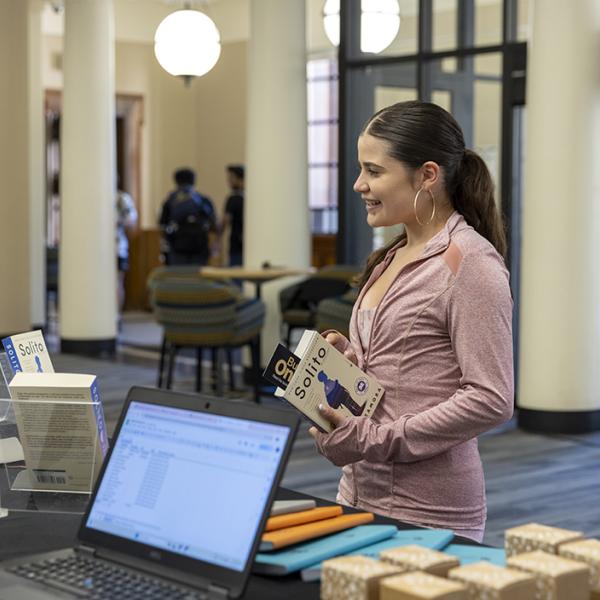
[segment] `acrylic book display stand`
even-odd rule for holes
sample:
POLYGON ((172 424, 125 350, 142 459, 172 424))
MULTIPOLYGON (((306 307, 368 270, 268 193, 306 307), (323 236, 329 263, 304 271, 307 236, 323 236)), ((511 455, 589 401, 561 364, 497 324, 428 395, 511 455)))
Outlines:
POLYGON ((98 450, 97 430, 91 427, 88 416, 99 409, 99 401, 91 402, 73 401, 69 398, 47 399, 42 396, 34 400, 20 401, 11 398, 9 385, 13 375, 5 353, 1 352, 0 360, 0 508, 9 510, 72 513, 83 513, 87 504, 102 461, 102 452, 98 450))

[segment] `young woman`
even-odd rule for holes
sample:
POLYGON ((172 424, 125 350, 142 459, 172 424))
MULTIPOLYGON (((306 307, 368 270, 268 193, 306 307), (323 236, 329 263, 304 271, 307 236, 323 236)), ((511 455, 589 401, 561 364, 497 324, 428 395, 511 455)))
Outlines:
POLYGON ((358 158, 361 170, 353 188, 362 195, 370 227, 404 224, 404 234, 371 256, 359 281, 360 293, 353 310, 349 340, 337 332, 325 332, 326 338, 382 384, 386 393, 372 417, 339 417, 329 406, 321 406, 322 414, 336 426, 329 435, 311 429, 319 451, 337 466, 344 466, 337 501, 422 526, 449 528, 458 534, 481 542, 486 520, 485 484, 476 437, 510 418, 513 411, 512 302, 503 256, 506 246, 503 225, 495 204, 491 177, 481 157, 465 148, 463 133, 453 117, 437 105, 411 100, 382 109, 369 120, 358 140, 358 158))

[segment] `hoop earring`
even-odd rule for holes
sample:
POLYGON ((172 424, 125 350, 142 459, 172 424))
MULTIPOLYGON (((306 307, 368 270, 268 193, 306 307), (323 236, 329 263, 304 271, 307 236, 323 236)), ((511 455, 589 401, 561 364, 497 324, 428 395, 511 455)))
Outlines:
POLYGON ((434 193, 430 190, 426 190, 424 191, 428 192, 431 198, 433 207, 431 215, 429 219, 426 223, 421 221, 418 216, 417 207, 418 202, 420 193, 425 189, 421 188, 417 192, 415 196, 413 205, 415 217, 417 222, 420 226, 425 226, 430 224, 434 219, 436 212, 436 207, 434 193))

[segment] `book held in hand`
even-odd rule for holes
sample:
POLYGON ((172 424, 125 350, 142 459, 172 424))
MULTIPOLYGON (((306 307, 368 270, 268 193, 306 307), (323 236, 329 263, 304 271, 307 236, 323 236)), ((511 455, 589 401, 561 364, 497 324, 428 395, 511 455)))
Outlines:
POLYGON ((275 395, 283 398, 299 410, 316 426, 322 431, 329 432, 333 430, 333 426, 322 417, 318 409, 319 404, 327 405, 349 416, 371 416, 384 393, 382 386, 372 377, 364 373, 351 361, 330 344, 316 331, 306 330, 293 354, 280 343, 263 375, 268 380, 278 386, 275 395))

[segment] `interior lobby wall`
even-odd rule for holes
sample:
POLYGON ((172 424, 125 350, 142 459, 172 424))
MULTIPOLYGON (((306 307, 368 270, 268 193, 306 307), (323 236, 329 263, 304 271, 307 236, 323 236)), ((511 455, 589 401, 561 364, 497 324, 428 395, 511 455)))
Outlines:
MULTIPOLYGON (((116 45, 116 93, 120 94, 142 96, 144 104, 141 143, 141 173, 140 224, 142 228, 154 228, 163 198, 173 186, 172 173, 177 167, 190 166, 198 172, 198 189, 212 198, 220 211, 227 191, 224 169, 228 163, 244 161, 246 118, 246 41, 223 43, 221 57, 213 70, 206 75, 193 81, 189 87, 163 70, 155 59, 152 44, 120 41, 116 45)), ((62 37, 48 35, 43 38, 43 84, 45 89, 62 90, 61 56, 62 52, 62 37)))
POLYGON ((31 324, 30 315, 29 213, 30 209, 29 150, 30 123, 28 118, 29 98, 28 78, 29 30, 27 4, 1 0, 0 5, 0 70, 2 74, 0 86, 0 177, 2 183, 2 200, 0 204, 0 238, 3 244, 4 256, 0 263, 0 276, 3 292, 0 302, 0 334, 6 334, 28 329, 31 324))

